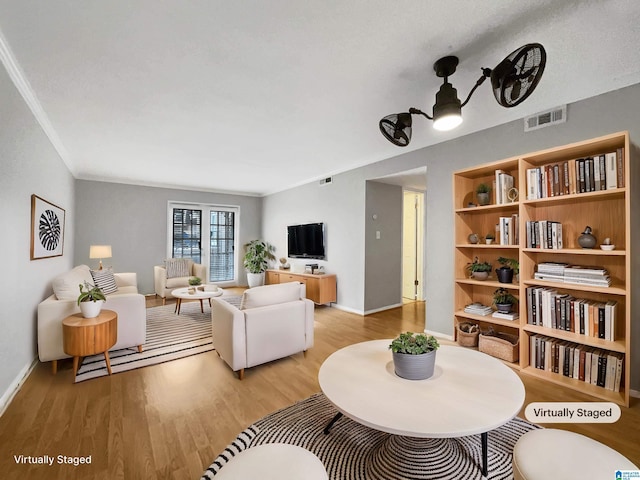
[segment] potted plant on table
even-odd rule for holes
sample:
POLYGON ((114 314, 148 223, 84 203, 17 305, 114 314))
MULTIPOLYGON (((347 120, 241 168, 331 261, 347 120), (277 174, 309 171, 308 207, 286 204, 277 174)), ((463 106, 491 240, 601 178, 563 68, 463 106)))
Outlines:
POLYGON ((496 306, 499 313, 510 313, 513 306, 518 303, 518 299, 513 295, 505 288, 502 287, 494 291, 493 298, 493 302, 496 306))
POLYGON ((477 280, 486 280, 488 277, 492 269, 492 265, 487 262, 479 262, 478 257, 475 257, 474 262, 467 264, 466 269, 470 273, 471 277, 477 280))
POLYGON ((490 189, 488 185, 484 183, 480 183, 476 188, 476 194, 479 206, 488 205, 489 203, 489 195, 490 189))
POLYGON ((264 273, 268 267, 268 261, 276 259, 274 255, 275 250, 274 246, 262 240, 253 240, 245 245, 245 254, 243 260, 243 264, 247 272, 247 281, 250 288, 264 284, 264 273))
POLYGON ((82 313, 84 318, 94 318, 99 315, 103 304, 107 299, 101 289, 97 286, 92 285, 85 281, 84 284, 79 284, 80 295, 78 296, 77 303, 82 313))
POLYGON ((517 259, 501 257, 499 257, 498 261, 502 266, 496 269, 497 278, 500 283, 512 283, 514 274, 519 274, 519 263, 517 259))
POLYGON ((436 352, 440 345, 435 337, 431 335, 420 334, 416 334, 412 332, 402 333, 393 340, 389 347, 392 351, 395 373, 400 377, 411 380, 421 380, 429 378, 433 375, 435 363, 436 352))

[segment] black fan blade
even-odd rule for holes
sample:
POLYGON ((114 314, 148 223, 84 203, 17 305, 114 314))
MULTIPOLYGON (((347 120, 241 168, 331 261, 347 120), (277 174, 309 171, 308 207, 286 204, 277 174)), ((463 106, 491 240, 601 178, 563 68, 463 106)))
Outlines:
POLYGON ((511 101, 516 101, 520 95, 521 89, 521 82, 520 80, 516 80, 513 85, 510 96, 511 96, 511 101))
POLYGON ((412 122, 410 113, 402 113, 389 115, 380 120, 379 125, 380 131, 386 139, 395 145, 403 147, 409 145, 411 138, 411 126, 412 122))

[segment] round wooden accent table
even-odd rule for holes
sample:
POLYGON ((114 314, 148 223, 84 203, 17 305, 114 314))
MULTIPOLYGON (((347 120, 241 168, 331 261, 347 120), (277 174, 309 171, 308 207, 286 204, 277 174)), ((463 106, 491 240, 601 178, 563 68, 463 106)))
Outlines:
POLYGON ((93 318, 85 318, 80 314, 75 314, 65 318, 62 323, 63 327, 63 349, 66 354, 73 356, 73 370, 75 379, 81 357, 103 353, 104 355, 109 375, 112 373, 108 351, 117 342, 117 316, 116 312, 103 309, 97 317, 93 318))

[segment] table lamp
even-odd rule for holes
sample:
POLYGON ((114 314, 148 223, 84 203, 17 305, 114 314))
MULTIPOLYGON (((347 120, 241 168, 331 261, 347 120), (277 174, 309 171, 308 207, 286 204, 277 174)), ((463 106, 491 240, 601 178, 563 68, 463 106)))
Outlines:
POLYGON ((92 259, 99 258, 99 270, 103 270, 102 259, 105 258, 111 258, 112 254, 111 245, 90 245, 90 251, 89 258, 92 259))

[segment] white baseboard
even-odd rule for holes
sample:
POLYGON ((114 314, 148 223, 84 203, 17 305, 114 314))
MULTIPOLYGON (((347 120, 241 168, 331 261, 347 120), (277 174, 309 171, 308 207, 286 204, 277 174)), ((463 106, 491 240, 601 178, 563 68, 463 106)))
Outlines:
POLYGON ((0 398, 0 416, 2 416, 6 409, 13 399, 26 379, 27 379, 37 364, 38 360, 36 356, 30 364, 26 365, 18 374, 8 388, 0 398))
POLYGON ((423 331, 428 335, 432 335, 436 337, 436 338, 440 338, 452 341, 454 341, 454 339, 453 335, 446 334, 439 332, 433 331, 426 329, 423 331))
POLYGON ((635 390, 631 389, 629 391, 630 396, 636 398, 640 398, 640 391, 635 390))
POLYGON ((363 315, 368 315, 388 310, 401 307, 403 306, 403 303, 397 303, 399 304, 390 305, 383 307, 375 309, 365 311, 363 315))
POLYGON ((364 311, 351 308, 352 307, 347 307, 336 303, 332 303, 334 304, 331 304, 331 307, 344 311, 351 313, 352 313, 363 316, 364 315, 364 311))

